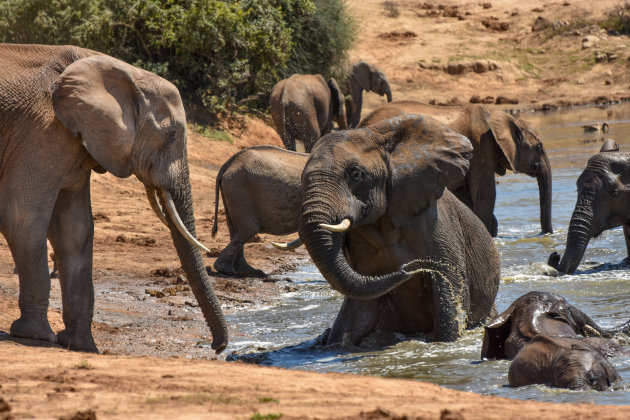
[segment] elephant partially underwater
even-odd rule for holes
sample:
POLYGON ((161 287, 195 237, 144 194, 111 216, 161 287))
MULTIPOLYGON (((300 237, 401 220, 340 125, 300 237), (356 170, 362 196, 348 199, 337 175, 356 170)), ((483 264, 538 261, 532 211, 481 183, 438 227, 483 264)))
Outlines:
POLYGON ((546 292, 532 291, 518 298, 505 311, 485 325, 481 355, 481 359, 504 359, 513 360, 508 375, 510 386, 520 386, 534 384, 547 384, 559 387, 574 389, 592 389, 603 390, 620 379, 614 368, 605 358, 628 354, 621 346, 611 339, 615 335, 630 332, 630 322, 611 328, 604 328, 599 325, 585 313, 557 294, 546 292))
POLYGON ((577 201, 570 220, 565 251, 561 259, 559 254, 555 252, 550 255, 548 263, 562 273, 573 274, 581 261, 590 239, 599 235, 605 231, 622 225, 628 254, 630 257, 630 154, 617 151, 619 146, 613 141, 604 143, 600 152, 589 159, 587 166, 577 180, 577 201))
POLYGON ((472 152, 470 141, 430 116, 408 115, 383 121, 369 127, 332 133, 322 138, 313 149, 302 174, 302 209, 299 224, 299 233, 313 261, 330 285, 346 297, 331 330, 320 339, 325 344, 357 345, 373 333, 425 334, 438 341, 455 341, 466 328, 481 325, 490 314, 499 284, 499 255, 492 239, 479 219, 445 188, 451 181, 464 179, 472 152))
POLYGON ((0 231, 7 241, 19 274, 19 298, 20 318, 11 324, 10 333, 15 336, 52 341, 72 350, 97 351, 91 330, 94 307, 94 295, 92 277, 94 227, 90 199, 90 178, 92 171, 105 172, 124 178, 134 174, 145 186, 150 203, 158 215, 168 226, 184 271, 213 335, 212 347, 217 353, 226 348, 228 336, 226 323, 206 272, 199 247, 203 247, 195 238, 195 223, 186 147, 186 117, 179 93, 174 85, 156 75, 95 51, 68 46, 16 45, 0 44, 0 154, 0 231), (64 329, 55 336, 47 319, 51 281, 48 272, 46 239, 47 235, 54 250, 61 285, 64 329))
MULTIPOLYGON (((301 201, 301 175, 308 158, 308 154, 294 152, 273 146, 262 145, 247 148, 235 154, 223 164, 217 175, 216 182, 215 210, 212 234, 216 235, 218 227, 218 214, 219 192, 223 200, 226 218, 230 234, 230 243, 223 249, 214 263, 214 268, 219 272, 230 275, 247 276, 265 276, 265 273, 250 266, 245 259, 243 248, 245 243, 252 239, 258 233, 284 235, 297 232, 301 201)), ((288 249, 301 244, 298 239, 288 249)))
POLYGON ((455 106, 450 107, 428 105, 413 101, 396 101, 379 106, 361 121, 360 128, 388 118, 409 113, 420 113, 430 115, 445 123, 454 130, 470 139, 474 149, 469 170, 464 180, 452 180, 447 187, 480 218, 493 237, 497 235, 497 221, 493 214, 495 205, 496 195, 495 174, 504 175, 508 169, 517 173, 522 172, 536 178, 539 186, 541 231, 545 233, 553 233, 551 218, 552 174, 550 163, 546 151, 535 130, 530 124, 499 110, 490 112, 481 105, 455 106))
POLYGON ((344 100, 343 96, 334 78, 330 78, 327 82, 321 75, 301 74, 295 74, 288 78, 279 81, 272 89, 269 101, 273 120, 277 131, 285 146, 289 150, 296 151, 296 140, 301 140, 304 144, 306 152, 310 152, 313 146, 320 137, 332 131, 332 122, 335 121, 341 129, 347 128, 344 100))
POLYGON ((377 69, 372 65, 363 61, 360 61, 353 64, 352 68, 346 79, 341 84, 342 91, 346 96, 351 95, 345 102, 346 114, 348 122, 348 128, 353 128, 357 127, 360 121, 363 101, 363 91, 373 92, 379 95, 385 95, 388 102, 392 102, 392 90, 385 74, 377 69))

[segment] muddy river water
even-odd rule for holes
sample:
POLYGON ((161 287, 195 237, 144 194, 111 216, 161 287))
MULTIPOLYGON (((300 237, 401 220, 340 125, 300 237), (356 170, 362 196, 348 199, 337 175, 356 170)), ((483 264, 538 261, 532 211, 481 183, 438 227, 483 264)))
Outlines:
MULTIPOLYGON (((509 174, 498 178, 495 214, 499 223, 499 234, 495 242, 501 254, 501 283, 497 298, 498 311, 502 312, 518 297, 532 290, 558 293, 590 315, 603 326, 609 327, 630 320, 630 265, 623 264, 626 248, 621 228, 608 231, 590 242, 582 263, 574 275, 561 277, 547 275, 552 270, 545 264, 552 251, 563 252, 569 220, 576 201, 576 180, 591 155, 599 151, 601 137, 614 138, 621 146, 621 150, 630 152, 630 104, 600 108, 582 108, 545 114, 537 113, 522 114, 521 117, 535 124, 548 152, 553 170, 553 218, 554 234, 540 236, 538 187, 535 179, 524 175, 509 174), (611 126, 608 133, 585 133, 581 125, 605 121, 611 126)), ((230 358, 241 358, 266 365, 320 371, 350 372, 389 377, 417 379, 456 389, 513 398, 560 402, 591 402, 599 404, 630 404, 630 358, 614 358, 612 362, 624 380, 606 392, 577 392, 537 386, 509 388, 507 376, 509 361, 479 361, 483 328, 469 331, 455 343, 437 343, 409 340, 379 351, 363 352, 344 352, 338 349, 313 348, 312 341, 332 324, 342 301, 341 296, 330 288, 314 267, 306 265, 290 275, 297 290, 286 294, 281 304, 268 307, 256 307, 232 313, 228 322, 238 328, 229 349, 234 352, 230 358)))

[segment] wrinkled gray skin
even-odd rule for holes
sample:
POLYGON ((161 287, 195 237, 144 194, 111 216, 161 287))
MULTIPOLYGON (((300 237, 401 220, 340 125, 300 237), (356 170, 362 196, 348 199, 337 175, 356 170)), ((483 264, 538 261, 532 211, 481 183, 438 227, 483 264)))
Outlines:
POLYGON ((358 126, 361 118, 363 91, 373 92, 379 95, 386 95, 388 102, 392 102, 392 93, 391 88, 384 73, 380 71, 373 66, 363 61, 359 61, 353 65, 351 71, 343 83, 342 90, 345 95, 351 94, 351 99, 345 101, 345 105, 348 122, 348 128, 354 128, 358 126))
POLYGON ((294 233, 298 231, 298 217, 301 205, 301 175, 309 154, 292 152, 278 147, 265 145, 247 148, 233 155, 221 168, 217 175, 215 203, 215 213, 212 234, 216 235, 218 227, 218 213, 219 189, 221 192, 231 241, 222 251, 214 263, 214 268, 219 272, 230 275, 247 276, 265 276, 265 273, 250 266, 244 258, 243 245, 259 233, 282 235, 294 233))
POLYGON ((481 359, 511 359, 537 335, 541 334, 570 337, 580 340, 594 347, 605 356, 611 357, 624 351, 614 341, 607 339, 618 333, 626 333, 630 331, 630 322, 611 329, 602 328, 584 312, 569 303, 562 297, 554 293, 533 291, 520 297, 513 302, 508 309, 489 322, 484 328, 485 329, 481 353, 481 359))
POLYGON ((516 387, 537 384, 547 385, 574 390, 594 390, 603 391, 622 379, 615 369, 597 349, 586 343, 574 338, 542 334, 534 336, 532 341, 517 354, 511 364, 508 373, 508 379, 511 386, 516 387))
MULTIPOLYGON (((13 336, 47 340, 74 350, 97 352, 91 331, 94 301, 92 278, 93 224, 90 197, 90 176, 92 171, 108 171, 119 177, 134 175, 145 184, 149 195, 170 193, 183 224, 193 236, 195 226, 186 150, 186 123, 184 110, 178 90, 166 80, 108 56, 70 46, 2 45, 0 49, 0 202, 0 231, 7 241, 19 274, 19 298, 20 318, 12 324, 10 331, 13 336), (50 288, 46 241, 47 235, 54 250, 60 278, 65 329, 55 336, 47 319, 50 288)), ((220 353, 227 345, 227 329, 220 306, 214 294, 199 251, 179 233, 170 215, 165 214, 180 261, 213 335, 213 349, 220 353)))
POLYGON ((580 263, 590 239, 599 235, 606 230, 622 225, 627 249, 630 256, 630 154, 612 151, 604 151, 591 157, 585 169, 577 180, 577 201, 570 221, 565 251, 561 259, 559 254, 555 252, 550 255, 548 263, 562 273, 573 274, 580 263))
POLYGON ((315 146, 302 174, 302 209, 299 226, 300 237, 320 272, 334 289, 345 295, 343 305, 329 333, 321 339, 324 344, 341 343, 355 345, 372 333, 430 334, 438 341, 455 341, 465 328, 480 325, 490 313, 499 284, 499 256, 492 239, 478 218, 445 188, 451 180, 464 178, 472 151, 470 141, 427 115, 409 115, 384 121, 366 128, 336 132, 323 137, 315 146), (339 233, 326 230, 320 224, 339 224, 344 218, 352 221, 349 230, 339 233), (419 267, 432 272, 414 272, 419 267))
POLYGON ((469 170, 464 180, 449 183, 448 188, 480 218, 493 237, 497 236, 497 221, 493 214, 496 197, 496 187, 495 174, 504 175, 508 169, 517 173, 521 172, 536 178, 539 185, 541 233, 553 233, 551 219, 552 173, 550 163, 542 143, 531 125, 500 110, 489 111, 481 105, 455 106, 450 107, 428 105, 413 101, 396 101, 379 106, 361 121, 359 127, 366 126, 391 117, 408 113, 420 113, 430 115, 445 123, 454 130, 470 139, 474 149, 469 170))
POLYGON ((306 152, 310 152, 314 144, 318 141, 320 137, 330 132, 333 126, 333 119, 342 130, 347 127, 343 96, 334 78, 329 79, 327 83, 321 75, 295 74, 290 77, 279 82, 273 87, 270 97, 271 114, 277 131, 287 149, 295 152, 296 148, 295 140, 300 139, 304 144, 306 152))

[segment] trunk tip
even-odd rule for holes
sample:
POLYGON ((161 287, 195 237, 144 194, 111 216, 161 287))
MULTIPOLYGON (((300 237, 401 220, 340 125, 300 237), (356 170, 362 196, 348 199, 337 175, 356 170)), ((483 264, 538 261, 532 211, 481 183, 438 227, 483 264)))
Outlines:
POLYGON ((561 256, 559 253, 555 252, 554 252, 549 256, 547 264, 552 267, 556 269, 558 269, 561 256))
POLYGON ((217 355, 224 351, 228 344, 227 340, 225 339, 221 341, 213 340, 211 347, 215 352, 217 355))

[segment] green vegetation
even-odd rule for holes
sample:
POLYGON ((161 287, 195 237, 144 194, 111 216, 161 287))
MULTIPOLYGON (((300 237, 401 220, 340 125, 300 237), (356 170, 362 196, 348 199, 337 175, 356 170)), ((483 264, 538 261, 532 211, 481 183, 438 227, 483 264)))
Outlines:
POLYGON ((231 143, 235 142, 234 141, 231 135, 226 131, 213 129, 206 126, 198 126, 197 131, 198 133, 207 138, 220 141, 225 141, 231 143))
POLYGON ((266 414, 264 415, 258 412, 251 414, 250 420, 275 420, 279 419, 284 415, 281 413, 274 413, 266 414))
POLYGON ((157 404, 164 403, 168 401, 179 401, 186 404, 199 405, 208 402, 219 404, 223 404, 244 405, 251 402, 244 400, 237 396, 232 396, 220 394, 221 395, 215 395, 207 393, 190 393, 192 394, 164 395, 160 395, 146 398, 146 403, 151 404, 157 404))
POLYGON ((215 113, 236 107, 238 101, 259 92, 268 92, 274 83, 292 73, 318 73, 339 76, 354 38, 355 27, 341 0, 0 0, 0 41, 18 43, 69 44, 101 51, 158 74, 174 83, 186 99, 215 113))
POLYGON ((260 397, 258 400, 263 403, 269 403, 274 402, 272 403, 277 403, 280 401, 276 399, 271 397, 260 397))
POLYGON ((630 1, 615 7, 607 13, 607 17, 604 21, 600 23, 600 26, 605 29, 615 31, 621 34, 630 34, 630 1))
POLYGON ((78 364, 74 366, 75 369, 82 370, 89 370, 93 369, 93 366, 86 360, 80 360, 82 361, 78 364))

